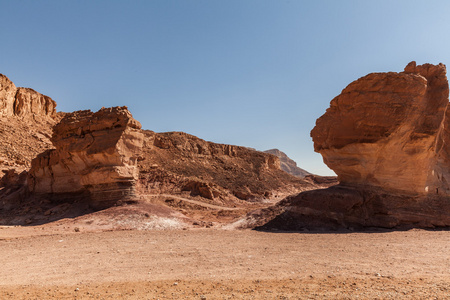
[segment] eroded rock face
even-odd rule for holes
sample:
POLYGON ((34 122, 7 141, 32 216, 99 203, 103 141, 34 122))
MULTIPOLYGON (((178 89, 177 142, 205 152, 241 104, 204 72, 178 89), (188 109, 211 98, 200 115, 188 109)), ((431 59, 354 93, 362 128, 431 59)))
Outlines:
POLYGON ((23 118, 48 118, 52 119, 56 117, 56 102, 49 97, 41 94, 29 88, 17 88, 12 81, 11 81, 4 75, 0 74, 0 117, 6 117, 17 116, 23 118))
POLYGON ((51 140, 56 149, 49 150, 41 154, 33 160, 28 179, 28 187, 31 192, 39 194, 52 194, 56 195, 69 193, 89 195, 93 207, 100 208, 106 207, 118 201, 134 197, 135 191, 135 184, 138 177, 137 158, 141 150, 143 139, 140 123, 134 119, 126 107, 115 107, 113 108, 103 108, 94 114, 90 111, 78 111, 67 115, 54 128, 51 140))
POLYGON ((311 132, 315 150, 322 155, 325 163, 336 172, 341 183, 346 185, 373 186, 404 193, 435 194, 449 194, 450 166, 448 143, 449 139, 449 121, 448 100, 449 92, 445 66, 441 64, 437 65, 426 64, 417 66, 413 61, 400 73, 372 73, 353 82, 344 89, 341 94, 332 100, 329 108, 324 115, 317 120, 315 128, 311 132))
POLYGON ((28 88, 18 88, 5 76, 0 73, 0 175, 2 171, 14 169, 19 173, 30 168, 32 159, 38 154, 53 147, 50 140, 52 128, 61 118, 62 113, 56 113, 56 102, 48 97, 28 88))
POLYGON ((427 64, 418 66, 413 61, 400 73, 373 73, 359 79, 347 86, 340 95, 333 99, 329 108, 323 116, 318 119, 311 133, 316 151, 322 154, 325 163, 337 173, 340 184, 325 189, 308 191, 286 198, 273 207, 259 211, 247 217, 257 219, 256 225, 264 229, 303 230, 317 229, 321 230, 340 229, 361 229, 369 227, 400 228, 429 228, 450 226, 449 155, 449 92, 445 66, 427 64))
POLYGON ((303 178, 308 175, 313 175, 307 171, 303 169, 298 167, 296 162, 290 158, 283 152, 277 149, 272 149, 264 151, 265 153, 269 153, 278 157, 280 160, 281 169, 286 172, 290 174, 298 177, 303 178))

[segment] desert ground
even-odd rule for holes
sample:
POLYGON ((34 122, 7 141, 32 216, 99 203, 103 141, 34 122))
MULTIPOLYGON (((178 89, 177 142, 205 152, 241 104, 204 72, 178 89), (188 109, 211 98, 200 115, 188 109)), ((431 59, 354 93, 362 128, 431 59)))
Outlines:
POLYGON ((325 299, 450 299, 450 236, 448 231, 432 231, 413 229, 405 231, 337 232, 264 232, 252 230, 197 229, 175 230, 115 230, 74 229, 61 223, 36 226, 0 226, 0 299, 325 299))

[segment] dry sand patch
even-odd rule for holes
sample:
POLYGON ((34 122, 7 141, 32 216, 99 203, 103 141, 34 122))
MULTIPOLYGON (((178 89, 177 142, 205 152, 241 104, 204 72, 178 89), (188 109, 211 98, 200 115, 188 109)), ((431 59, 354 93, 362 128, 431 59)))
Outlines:
POLYGON ((429 231, 419 230, 367 233, 298 233, 210 230, 189 230, 81 232, 66 234, 54 234, 46 230, 20 237, 20 230, 31 232, 29 228, 15 227, 0 230, 0 298, 95 298, 99 296, 106 299, 123 298, 198 299, 202 296, 212 299, 270 299, 286 297, 295 299, 301 296, 316 298, 330 297, 353 298, 359 296, 365 298, 411 298, 446 297, 450 290, 450 258, 449 253, 450 237, 447 231, 429 231))

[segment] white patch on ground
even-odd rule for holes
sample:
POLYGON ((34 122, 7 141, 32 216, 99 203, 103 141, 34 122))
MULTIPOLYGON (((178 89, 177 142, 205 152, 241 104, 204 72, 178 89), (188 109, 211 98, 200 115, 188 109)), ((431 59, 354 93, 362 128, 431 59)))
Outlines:
POLYGON ((143 230, 164 230, 181 229, 186 227, 187 225, 183 222, 178 219, 174 218, 168 218, 164 217, 152 216, 149 218, 144 219, 140 218, 135 218, 128 216, 128 218, 124 218, 116 221, 116 224, 121 227, 132 229, 143 230))
POLYGON ((252 217, 246 216, 232 223, 224 225, 224 226, 221 228, 225 230, 229 230, 244 229, 253 228, 257 221, 257 220, 252 217))

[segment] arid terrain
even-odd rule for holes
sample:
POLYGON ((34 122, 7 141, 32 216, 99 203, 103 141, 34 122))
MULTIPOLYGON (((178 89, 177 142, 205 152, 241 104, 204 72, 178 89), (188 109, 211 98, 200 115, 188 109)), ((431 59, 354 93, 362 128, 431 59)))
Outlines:
POLYGON ((450 238, 448 231, 450 224, 449 183, 450 149, 447 142, 449 138, 448 82, 445 65, 417 65, 411 61, 402 73, 372 73, 353 82, 334 99, 311 133, 316 151, 322 154, 325 163, 337 172, 338 178, 317 176, 302 169, 284 153, 276 149, 264 152, 241 146, 213 143, 183 132, 158 133, 142 129, 126 106, 103 108, 96 112, 85 110, 68 113, 56 112, 56 101, 29 88, 18 88, 5 76, 0 74, 0 168, 0 181, 0 299, 376 299, 450 299, 450 238))
POLYGON ((340 232, 312 233, 262 232, 251 230, 232 231, 208 229, 174 230, 138 230, 87 232, 70 230, 63 223, 55 228, 51 226, 16 227, 1 227, 0 232, 0 299, 226 299, 447 299, 450 293, 450 259, 449 255, 450 239, 447 231, 430 231, 414 229, 409 231, 340 232))

